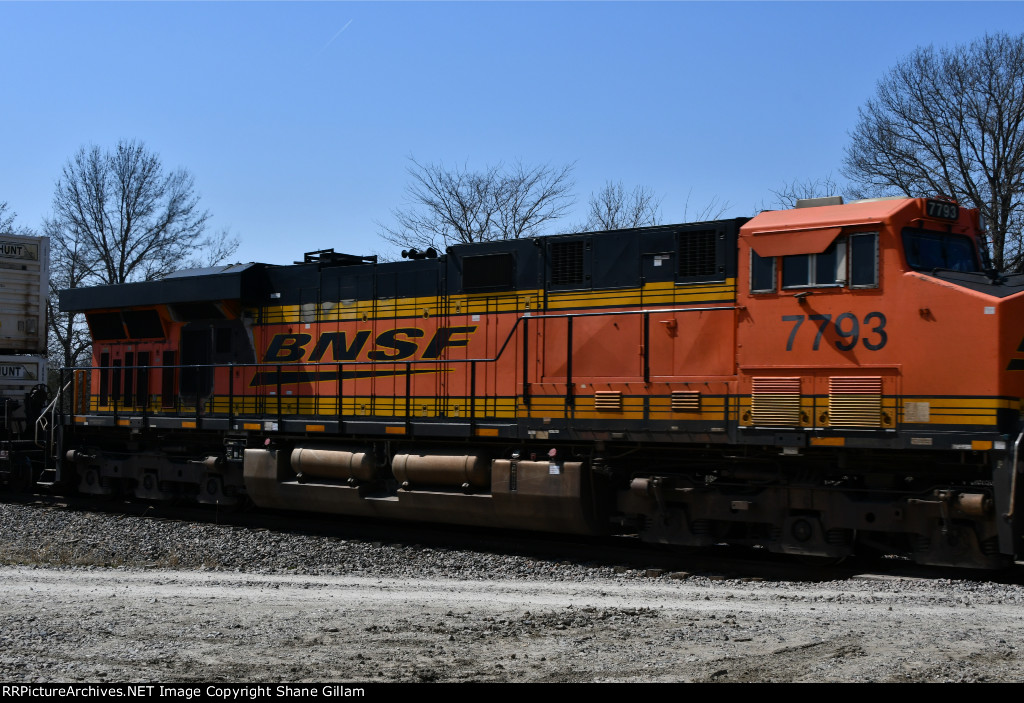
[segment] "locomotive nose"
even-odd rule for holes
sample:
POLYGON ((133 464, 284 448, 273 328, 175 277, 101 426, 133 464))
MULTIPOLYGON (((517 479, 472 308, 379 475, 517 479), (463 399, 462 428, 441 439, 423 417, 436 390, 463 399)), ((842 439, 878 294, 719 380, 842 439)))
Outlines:
POLYGON ((1000 371, 1000 394, 1020 398, 1024 397, 1024 291, 999 300, 991 306, 998 318, 998 359, 1000 371))

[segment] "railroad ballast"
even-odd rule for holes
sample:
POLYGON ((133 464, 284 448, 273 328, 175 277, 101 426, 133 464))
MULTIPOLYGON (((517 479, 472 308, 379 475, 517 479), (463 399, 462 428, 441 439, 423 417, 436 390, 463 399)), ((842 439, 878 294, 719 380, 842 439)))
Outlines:
POLYGON ((88 493, 220 503, 252 502, 262 507, 574 533, 634 533, 644 540, 682 545, 745 544, 785 553, 836 559, 867 549, 904 553, 922 563, 995 568, 1016 559, 1023 549, 1018 472, 1024 381, 1024 276, 991 272, 978 213, 949 201, 920 198, 841 203, 833 200, 737 219, 462 245, 389 263, 321 250, 292 265, 245 264, 182 272, 158 281, 62 291, 61 309, 85 313, 94 342, 91 366, 63 371, 61 384, 75 390, 62 406, 56 479, 88 493))

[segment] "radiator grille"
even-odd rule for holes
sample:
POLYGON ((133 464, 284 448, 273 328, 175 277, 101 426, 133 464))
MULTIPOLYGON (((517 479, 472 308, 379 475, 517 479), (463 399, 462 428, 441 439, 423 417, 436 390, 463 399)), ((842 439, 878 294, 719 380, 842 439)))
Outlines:
POLYGON ((619 391, 599 391, 595 393, 594 404, 596 410, 601 411, 622 411, 622 393, 619 391))
POLYGON ((551 285, 578 285, 584 282, 584 243, 581 239, 576 241, 560 242, 552 243, 550 251, 551 255, 551 285))
POLYGON ((882 427, 882 377, 829 377, 829 424, 834 427, 882 427))
POLYGON ((678 412, 700 412, 701 396, 700 391, 673 391, 671 397, 671 410, 678 412))
POLYGON ((800 426, 800 378, 758 378, 754 377, 753 382, 752 407, 752 418, 755 425, 778 426, 800 426))
POLYGON ((716 260, 716 249, 717 233, 713 230, 701 230, 678 234, 678 275, 683 276, 710 276, 717 273, 716 260))

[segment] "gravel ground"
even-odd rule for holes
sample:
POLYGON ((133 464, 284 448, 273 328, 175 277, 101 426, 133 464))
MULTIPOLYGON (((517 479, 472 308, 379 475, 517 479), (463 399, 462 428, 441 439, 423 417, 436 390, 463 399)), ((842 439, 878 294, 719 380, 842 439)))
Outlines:
POLYGON ((1024 588, 1016 583, 860 574, 832 581, 799 581, 702 572, 668 572, 504 554, 95 513, 0 502, 0 680, 7 682, 460 682, 658 682, 755 681, 864 682, 1023 681, 1024 588))

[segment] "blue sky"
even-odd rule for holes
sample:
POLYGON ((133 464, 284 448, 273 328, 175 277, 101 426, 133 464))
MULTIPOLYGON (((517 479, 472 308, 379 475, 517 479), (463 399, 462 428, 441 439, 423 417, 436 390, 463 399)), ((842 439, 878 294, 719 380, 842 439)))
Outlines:
POLYGON ((663 196, 663 221, 681 221, 715 198, 731 203, 726 216, 748 215, 786 181, 839 174, 843 151, 861 106, 889 67, 919 45, 953 46, 995 31, 1024 32, 1024 4, 1013 2, 576 2, 554 3, 510 2, 139 2, 0 2, 0 199, 19 215, 15 224, 36 228, 50 209, 54 185, 66 160, 84 145, 113 146, 120 138, 141 140, 170 167, 191 170, 214 229, 227 227, 243 241, 236 259, 286 263, 322 247, 358 254, 389 250, 378 238, 379 224, 392 222, 391 209, 403 204, 408 158, 474 167, 518 160, 528 164, 575 162, 577 211, 562 222, 568 227, 584 220, 587 198, 608 180, 649 187, 663 196))

